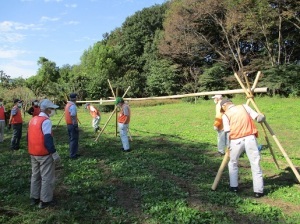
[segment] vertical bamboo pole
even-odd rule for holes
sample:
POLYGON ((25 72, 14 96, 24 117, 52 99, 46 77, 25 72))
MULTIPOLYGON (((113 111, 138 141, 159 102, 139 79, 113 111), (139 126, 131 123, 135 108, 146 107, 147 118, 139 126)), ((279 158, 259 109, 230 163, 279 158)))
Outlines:
MULTIPOLYGON (((246 96, 248 97, 247 103, 246 103, 248 106, 251 101, 250 98, 254 99, 252 91, 255 89, 258 82, 259 78, 261 74, 261 72, 259 71, 252 86, 251 91, 250 89, 250 85, 248 81, 248 95, 246 92, 246 96)), ((269 150, 277 168, 278 170, 279 168, 279 166, 277 161, 273 150, 268 137, 263 124, 261 122, 261 126, 263 130, 265 139, 268 145, 269 150)), ((248 80, 248 79, 245 75, 245 79, 248 80)), ((257 111, 257 112, 261 113, 258 111, 257 111)))

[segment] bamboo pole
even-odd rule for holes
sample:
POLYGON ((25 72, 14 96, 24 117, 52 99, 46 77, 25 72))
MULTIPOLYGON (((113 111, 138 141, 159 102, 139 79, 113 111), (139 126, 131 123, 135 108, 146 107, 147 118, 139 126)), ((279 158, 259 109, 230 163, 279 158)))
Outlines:
MULTIPOLYGON (((202 96, 211 95, 215 95, 219 94, 223 95, 230 94, 235 94, 244 93, 244 90, 242 89, 236 89, 234 90, 223 90, 219 91, 203 92, 187 94, 178 95, 164 96, 157 97, 139 98, 124 98, 124 100, 131 101, 135 101, 154 100, 173 99, 178 99, 188 97, 202 96)), ((115 99, 105 100, 101 99, 101 100, 80 101, 75 101, 78 103, 97 103, 111 105, 115 102, 115 99)), ((265 93, 269 90, 268 89, 267 87, 262 87, 260 88, 255 88, 253 91, 253 92, 258 93, 265 93)), ((130 87, 131 86, 129 86, 125 93, 126 94, 130 87)))
MULTIPOLYGON (((102 129, 99 133, 95 140, 95 142, 98 141, 98 140, 100 136, 104 131, 104 130, 106 127, 108 123, 112 117, 115 112, 116 112, 117 108, 116 106, 113 111, 105 124, 102 129)), ((130 88, 130 85, 125 92, 122 97, 124 97, 127 93, 130 88)))
MULTIPOLYGON (((265 129, 263 124, 262 123, 260 124, 263 130, 265 139, 268 145, 268 147, 272 156, 273 159, 278 170, 279 169, 280 169, 276 158, 272 147, 271 145, 265 129)), ((261 74, 260 70, 257 74, 256 78, 252 86, 251 91, 247 92, 249 93, 251 97, 249 97, 246 104, 249 105, 250 101, 251 101, 250 98, 253 98, 252 90, 255 89, 256 86, 258 82, 258 80, 261 74)), ((249 89, 251 88, 249 87, 248 87, 249 89)))
MULTIPOLYGON (((281 144, 277 138, 275 134, 269 125, 265 120, 264 123, 265 127, 266 126, 273 138, 283 155, 291 168, 295 175, 298 180, 299 184, 300 182, 300 176, 297 170, 288 156, 281 144)), ((247 96, 249 95, 249 93, 240 79, 236 73, 234 73, 234 74, 241 86, 244 90, 247 96)), ((253 98, 249 98, 249 99, 254 107, 259 114, 260 112, 260 111, 257 106, 253 98)))
POLYGON ((56 129, 60 123, 65 114, 65 110, 64 112, 60 119, 58 123, 54 129, 56 129))
POLYGON ((230 158, 229 155, 229 150, 227 149, 225 153, 224 157, 221 164, 219 168, 216 176, 212 186, 211 188, 212 190, 216 190, 217 187, 222 175, 225 168, 228 163, 230 158))
POLYGON ((99 133, 96 138, 95 141, 96 143, 98 140, 98 139, 100 136, 104 131, 108 123, 114 114, 116 110, 116 106, 115 108, 112 112, 107 121, 104 125, 99 133))

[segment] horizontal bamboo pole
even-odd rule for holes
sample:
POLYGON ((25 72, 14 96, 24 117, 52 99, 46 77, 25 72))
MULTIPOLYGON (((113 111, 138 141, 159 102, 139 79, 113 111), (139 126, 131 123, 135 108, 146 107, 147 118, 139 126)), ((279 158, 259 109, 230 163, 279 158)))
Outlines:
MULTIPOLYGON (((154 100, 173 99, 178 99, 188 97, 204 96, 209 95, 216 95, 220 94, 224 95, 229 94, 235 94, 244 93, 244 90, 242 89, 236 89, 234 90, 226 90, 216 91, 204 92, 185 94, 180 95, 162 96, 158 97, 138 98, 124 98, 124 100, 129 101, 135 101, 154 100)), ((115 99, 108 100, 104 100, 100 99, 102 100, 84 101, 76 101, 76 103, 98 103, 108 105, 114 104, 115 100, 115 99)), ((255 93, 265 93, 269 90, 268 89, 267 87, 264 87, 260 88, 256 88, 252 91, 255 93)))

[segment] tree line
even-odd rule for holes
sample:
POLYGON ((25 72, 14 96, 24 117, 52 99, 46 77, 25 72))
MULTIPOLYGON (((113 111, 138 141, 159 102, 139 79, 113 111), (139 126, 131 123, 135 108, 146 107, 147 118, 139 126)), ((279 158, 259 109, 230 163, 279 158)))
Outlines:
POLYGON ((255 78, 257 71, 263 71, 263 76, 258 86, 269 86, 271 95, 300 96, 300 38, 300 1, 288 0, 170 0, 161 5, 155 5, 137 12, 127 18, 122 25, 109 33, 103 34, 103 38, 82 53, 79 64, 57 67, 55 62, 41 56, 38 61, 39 68, 36 74, 25 80, 20 78, 8 83, 6 76, 1 76, 1 88, 25 87, 31 90, 35 98, 46 96, 61 100, 66 99, 70 92, 77 92, 81 100, 98 99, 112 96, 107 80, 110 80, 114 88, 118 88, 120 96, 131 85, 127 97, 144 97, 168 95, 239 88, 233 74, 235 72, 247 74, 249 79, 255 78))

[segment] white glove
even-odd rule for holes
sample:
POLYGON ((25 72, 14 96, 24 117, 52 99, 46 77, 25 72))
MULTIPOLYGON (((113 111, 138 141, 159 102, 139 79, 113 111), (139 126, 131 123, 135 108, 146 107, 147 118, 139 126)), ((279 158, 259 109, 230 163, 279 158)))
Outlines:
POLYGON ((214 130, 217 131, 218 131, 218 129, 215 125, 214 127, 214 130))
POLYGON ((263 114, 260 114, 256 117, 256 121, 259 123, 261 123, 265 121, 266 119, 264 115, 263 114))
POLYGON ((60 161, 60 157, 58 153, 56 152, 52 154, 52 157, 55 163, 61 162, 60 161))

